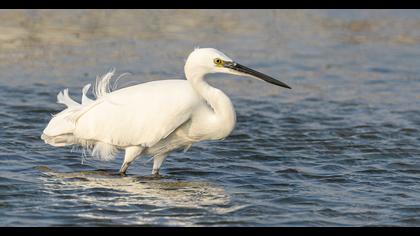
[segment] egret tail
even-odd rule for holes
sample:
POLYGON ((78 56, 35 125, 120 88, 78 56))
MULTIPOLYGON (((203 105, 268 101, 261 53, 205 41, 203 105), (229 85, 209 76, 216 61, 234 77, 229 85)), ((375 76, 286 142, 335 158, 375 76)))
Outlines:
POLYGON ((92 84, 85 85, 82 90, 82 104, 78 103, 69 96, 68 89, 59 92, 57 96, 57 103, 63 104, 68 107, 57 114, 54 115, 43 132, 41 138, 46 143, 56 147, 60 147, 74 145, 80 145, 85 148, 90 150, 93 156, 103 160, 108 160, 112 159, 116 151, 116 146, 102 142, 98 142, 93 140, 86 140, 78 138, 73 133, 76 127, 77 118, 79 117, 97 104, 97 100, 111 92, 109 86, 110 81, 115 71, 112 70, 101 77, 98 77, 93 91, 97 99, 90 99, 86 94, 92 84))

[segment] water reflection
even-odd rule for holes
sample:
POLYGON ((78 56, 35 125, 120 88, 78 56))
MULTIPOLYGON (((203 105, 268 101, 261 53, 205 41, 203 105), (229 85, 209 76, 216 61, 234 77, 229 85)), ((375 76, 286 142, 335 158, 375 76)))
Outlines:
POLYGON ((85 195, 79 195, 80 200, 90 202, 96 204, 100 201, 106 200, 107 203, 116 206, 120 206, 136 204, 144 204, 159 207, 203 208, 210 206, 219 206, 228 205, 230 201, 229 195, 222 188, 210 183, 205 182, 201 182, 173 180, 168 177, 161 177, 161 178, 142 176, 132 176, 122 177, 113 172, 100 170, 96 171, 62 172, 58 172, 46 167, 35 167, 44 174, 43 181, 44 179, 47 190, 57 191, 76 190, 90 193, 85 195))
MULTIPOLYGON (((419 81, 420 29, 419 10, 218 10, 0 10, 0 95, 0 190, 0 221, 2 226, 46 226, 139 225, 296 226, 344 226, 385 225, 419 226, 419 169, 420 85, 419 81), (293 90, 285 91, 253 79, 215 75, 207 81, 231 97, 237 112, 238 123, 232 135, 223 141, 199 143, 187 153, 173 153, 165 163, 166 177, 159 179, 137 176, 121 177, 113 174, 122 164, 117 160, 107 163, 95 162, 80 164, 81 155, 68 149, 57 149, 44 144, 38 137, 51 115, 63 108, 56 103, 56 93, 69 86, 71 95, 80 99, 80 88, 115 66, 117 73, 130 72, 121 85, 164 79, 182 79, 185 58, 195 46, 218 48, 245 65, 258 69, 291 85, 293 90), (87 169, 110 169, 103 171, 81 171, 87 169)), ((135 173, 148 173, 151 169, 140 167, 135 173)))

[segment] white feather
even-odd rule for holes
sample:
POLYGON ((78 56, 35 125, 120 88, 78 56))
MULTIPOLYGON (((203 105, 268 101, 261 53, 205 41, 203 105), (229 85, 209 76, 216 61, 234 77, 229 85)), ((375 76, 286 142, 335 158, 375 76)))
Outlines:
POLYGON ((101 77, 98 76, 96 80, 96 83, 93 92, 97 98, 99 98, 111 92, 109 84, 110 84, 110 81, 115 72, 115 69, 113 68, 107 73, 101 77))
POLYGON ((79 106, 80 104, 75 101, 70 97, 68 93, 68 89, 67 88, 62 91, 59 92, 57 96, 57 103, 63 104, 70 108, 70 107, 79 106))
POLYGON ((87 92, 91 86, 91 84, 87 84, 83 87, 82 92, 82 99, 81 101, 82 105, 86 105, 91 103, 95 100, 93 100, 86 96, 87 92))
POLYGON ((114 159, 117 149, 114 145, 111 145, 106 143, 100 142, 96 142, 95 146, 94 147, 91 152, 91 154, 93 157, 103 161, 109 161, 113 159, 114 159))

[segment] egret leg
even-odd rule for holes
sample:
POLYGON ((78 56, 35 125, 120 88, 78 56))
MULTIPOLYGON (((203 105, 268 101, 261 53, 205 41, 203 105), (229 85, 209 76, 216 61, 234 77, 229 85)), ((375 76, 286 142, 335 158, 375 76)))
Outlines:
POLYGON ((121 167, 119 172, 121 176, 122 175, 125 176, 126 171, 132 162, 140 155, 144 148, 143 147, 135 146, 130 146, 125 149, 125 154, 124 161, 121 167))
POLYGON ((164 154, 160 154, 153 157, 154 161, 152 172, 152 175, 158 176, 159 175, 159 171, 162 164, 166 158, 168 154, 166 153, 164 154))

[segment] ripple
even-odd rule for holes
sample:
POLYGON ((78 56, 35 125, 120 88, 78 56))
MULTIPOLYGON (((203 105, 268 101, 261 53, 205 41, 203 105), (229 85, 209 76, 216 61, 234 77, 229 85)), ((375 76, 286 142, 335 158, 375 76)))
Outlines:
POLYGON ((19 10, 2 12, 0 18, 9 25, 2 29, 7 37, 0 37, 1 78, 0 83, 0 213, 1 226, 116 226, 120 225, 151 226, 417 226, 420 194, 420 137, 419 62, 420 48, 412 36, 418 34, 419 10, 218 10, 197 10, 191 15, 189 10, 78 10, 72 11, 19 10), (39 137, 52 114, 59 112, 64 107, 55 101, 57 92, 69 86, 71 95, 79 102, 82 85, 94 82, 96 74, 107 71, 112 64, 120 72, 131 71, 135 83, 172 78, 182 78, 184 58, 196 40, 226 50, 227 54, 291 85, 293 90, 285 90, 257 80, 227 76, 209 78, 209 82, 229 95, 236 109, 237 123, 234 132, 223 141, 199 142, 186 153, 174 152, 169 156, 162 169, 163 176, 157 178, 149 175, 153 163, 134 162, 127 177, 117 175, 123 156, 120 152, 114 161, 103 163, 88 158, 82 161, 81 154, 69 148, 57 148, 46 145, 39 137), (21 24, 22 20, 37 25, 35 32, 29 24, 21 24), (31 37, 24 37, 18 32, 29 32, 31 37), (128 22, 141 22, 145 24, 132 24, 128 22), (186 37, 192 34, 195 40, 186 37))

